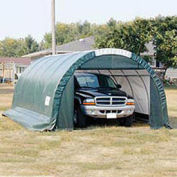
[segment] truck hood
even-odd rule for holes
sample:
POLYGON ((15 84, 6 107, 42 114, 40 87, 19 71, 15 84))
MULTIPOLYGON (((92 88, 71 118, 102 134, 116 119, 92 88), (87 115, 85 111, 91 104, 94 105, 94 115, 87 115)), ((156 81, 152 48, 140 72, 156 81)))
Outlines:
POLYGON ((89 97, 104 96, 123 96, 127 97, 128 96, 125 92, 118 89, 114 89, 102 88, 94 89, 90 88, 86 89, 88 88, 82 88, 80 89, 79 89, 76 91, 78 95, 78 93, 82 94, 86 96, 87 95, 89 97))

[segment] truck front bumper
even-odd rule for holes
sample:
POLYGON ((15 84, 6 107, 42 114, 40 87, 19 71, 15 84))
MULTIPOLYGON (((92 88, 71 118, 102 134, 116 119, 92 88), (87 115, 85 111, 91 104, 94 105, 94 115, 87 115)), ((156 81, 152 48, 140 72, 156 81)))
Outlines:
POLYGON ((124 105, 126 106, 115 107, 103 106, 91 106, 81 105, 81 108, 84 114, 91 117, 98 118, 107 118, 107 114, 113 113, 115 115, 116 113, 116 118, 120 118, 127 117, 133 114, 135 109, 135 106, 134 105, 128 106, 124 105))

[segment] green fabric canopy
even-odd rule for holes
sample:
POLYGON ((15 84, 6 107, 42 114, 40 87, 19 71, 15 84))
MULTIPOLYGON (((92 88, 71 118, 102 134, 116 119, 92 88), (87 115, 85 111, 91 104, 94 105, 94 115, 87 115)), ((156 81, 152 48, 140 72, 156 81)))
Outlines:
POLYGON ((121 49, 100 49, 100 50, 71 53, 44 57, 35 61, 27 68, 21 76, 16 86, 13 101, 12 108, 4 113, 4 115, 19 123, 28 129, 41 131, 45 130, 62 129, 73 129, 74 89, 73 73, 77 70, 92 70, 96 69, 107 70, 145 70, 149 73, 150 79, 150 86, 149 90, 150 96, 150 103, 149 120, 151 128, 159 128, 164 126, 168 126, 168 117, 166 99, 163 86, 159 79, 146 61, 132 53, 121 49))

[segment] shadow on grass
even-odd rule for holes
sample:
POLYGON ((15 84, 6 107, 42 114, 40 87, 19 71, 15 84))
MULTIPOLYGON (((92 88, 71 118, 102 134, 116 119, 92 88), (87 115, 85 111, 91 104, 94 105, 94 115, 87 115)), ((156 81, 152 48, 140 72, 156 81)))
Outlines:
MULTIPOLYGON (((90 118, 88 123, 87 127, 83 129, 83 128, 75 128, 75 130, 80 130, 80 129, 84 130, 84 129, 86 130, 90 130, 94 129, 98 127, 114 127, 118 126, 120 127, 124 127, 126 126, 121 126, 119 122, 119 119, 94 119, 90 118)), ((137 120, 135 121, 134 121, 131 127, 145 127, 149 126, 149 124, 144 122, 145 121, 141 121, 137 120)))

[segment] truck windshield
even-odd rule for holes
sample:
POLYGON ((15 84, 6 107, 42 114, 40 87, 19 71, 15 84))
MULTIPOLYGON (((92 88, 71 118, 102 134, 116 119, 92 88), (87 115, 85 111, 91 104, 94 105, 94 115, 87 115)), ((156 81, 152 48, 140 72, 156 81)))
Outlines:
POLYGON ((77 75, 76 78, 80 87, 91 88, 115 88, 113 89, 117 88, 113 80, 108 76, 102 75, 89 74, 87 75, 77 75))

